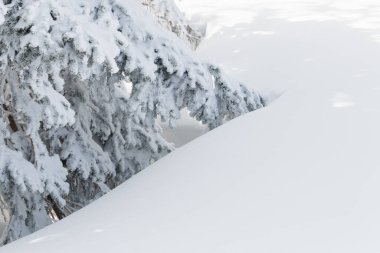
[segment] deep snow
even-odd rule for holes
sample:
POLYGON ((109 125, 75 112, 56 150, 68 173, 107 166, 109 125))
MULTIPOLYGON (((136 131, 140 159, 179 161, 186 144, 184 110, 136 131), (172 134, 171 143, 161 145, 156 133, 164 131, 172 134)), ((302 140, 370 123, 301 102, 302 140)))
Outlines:
POLYGON ((380 251, 380 154, 380 71, 380 44, 377 36, 380 32, 379 20, 380 4, 373 1, 371 6, 365 1, 317 1, 286 1, 285 5, 275 1, 241 0, 183 0, 182 5, 197 19, 206 19, 209 23, 209 35, 198 51, 199 55, 220 64, 236 77, 263 90, 284 91, 283 95, 266 108, 238 118, 182 147, 156 163, 101 199, 64 220, 1 249, 3 253, 24 252, 148 252, 184 252, 270 252, 313 253, 359 252, 374 253, 380 251))

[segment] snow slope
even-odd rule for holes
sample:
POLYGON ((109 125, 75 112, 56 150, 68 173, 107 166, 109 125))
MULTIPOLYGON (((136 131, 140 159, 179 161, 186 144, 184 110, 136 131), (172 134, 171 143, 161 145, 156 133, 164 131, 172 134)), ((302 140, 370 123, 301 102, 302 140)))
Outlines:
POLYGON ((145 253, 266 252, 317 253, 357 252, 374 253, 380 251, 380 154, 380 72, 380 45, 375 34, 380 34, 377 16, 380 11, 380 4, 367 2, 319 1, 317 6, 312 2, 287 0, 287 4, 274 4, 274 1, 236 0, 233 7, 226 1, 182 0, 183 6, 192 12, 194 18, 203 18, 209 21, 209 37, 199 49, 200 56, 222 64, 230 73, 263 90, 272 89, 285 91, 283 95, 266 108, 241 117, 189 143, 156 163, 99 200, 66 219, 5 247, 0 249, 1 253, 40 252, 132 252, 145 253))

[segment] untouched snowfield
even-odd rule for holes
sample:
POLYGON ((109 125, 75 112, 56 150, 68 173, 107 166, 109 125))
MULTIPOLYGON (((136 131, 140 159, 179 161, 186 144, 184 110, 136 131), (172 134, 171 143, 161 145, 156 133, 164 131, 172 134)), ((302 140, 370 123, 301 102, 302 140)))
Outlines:
POLYGON ((208 37, 198 50, 200 56, 222 65, 234 76, 265 92, 273 90, 284 93, 268 107, 236 119, 180 148, 131 179, 106 196, 68 218, 1 249, 0 253, 83 252, 186 253, 286 253, 374 253, 380 252, 380 70, 380 4, 375 1, 312 1, 234 0, 184 0, 180 3, 194 20, 206 20, 209 24, 208 37))

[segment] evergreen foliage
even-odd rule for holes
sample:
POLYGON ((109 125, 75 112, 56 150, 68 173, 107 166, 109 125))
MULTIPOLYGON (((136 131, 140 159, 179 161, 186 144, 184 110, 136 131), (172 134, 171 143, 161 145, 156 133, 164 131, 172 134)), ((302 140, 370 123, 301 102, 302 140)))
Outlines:
POLYGON ((258 95, 238 82, 229 78, 217 67, 198 60, 185 43, 159 25, 136 0, 7 0, 0 2, 0 180, 0 209, 8 219, 6 232, 3 237, 3 244, 17 239, 66 216, 104 194, 153 162, 172 151, 173 147, 162 138, 156 121, 158 117, 174 127, 182 109, 187 108, 192 116, 214 129, 225 121, 262 107, 263 103, 258 95), (132 91, 128 92, 126 83, 132 84, 132 91))

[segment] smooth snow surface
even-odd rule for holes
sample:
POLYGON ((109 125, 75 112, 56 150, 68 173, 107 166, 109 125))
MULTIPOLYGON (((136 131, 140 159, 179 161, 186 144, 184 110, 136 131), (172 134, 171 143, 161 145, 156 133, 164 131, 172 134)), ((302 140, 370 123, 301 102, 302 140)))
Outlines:
POLYGON ((363 1, 301 1, 215 0, 182 0, 182 5, 195 18, 209 21, 209 36, 199 49, 199 55, 222 65, 236 77, 263 90, 284 91, 283 95, 266 108, 241 117, 191 142, 156 163, 101 199, 64 220, 1 249, 1 253, 81 252, 186 253, 286 253, 374 253, 380 252, 380 79, 380 3, 363 1))

